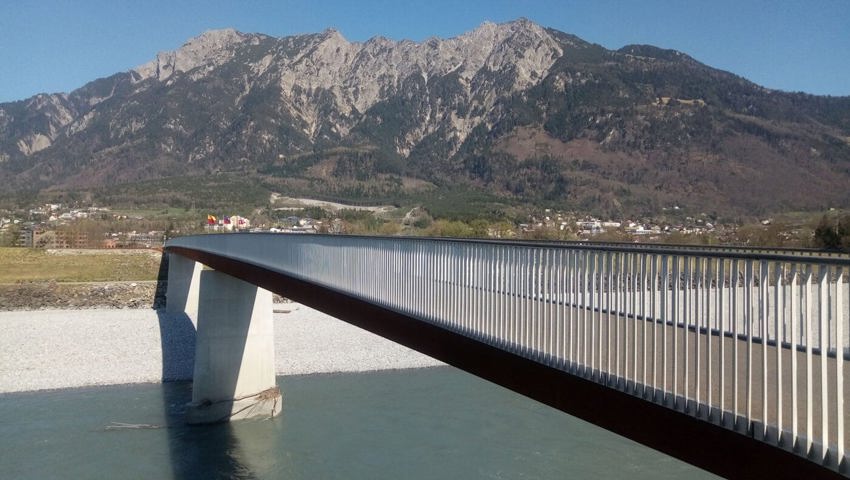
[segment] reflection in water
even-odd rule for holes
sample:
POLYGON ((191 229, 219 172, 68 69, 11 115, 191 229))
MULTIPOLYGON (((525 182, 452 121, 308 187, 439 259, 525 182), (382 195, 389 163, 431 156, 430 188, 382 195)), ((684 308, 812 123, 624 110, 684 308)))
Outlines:
MULTIPOLYGON (((183 384, 165 384, 163 390, 163 399, 167 414, 168 438, 173 478, 178 479, 228 478, 247 479, 255 478, 248 466, 242 463, 242 459, 247 456, 240 449, 240 442, 235 433, 231 423, 222 423, 210 425, 190 426, 185 425, 185 406, 191 399, 191 383, 183 384)), ((266 441, 272 440, 267 436, 266 441)))
POLYGON ((393 478, 628 478, 634 479, 710 478, 709 474, 451 368, 428 369, 357 374, 279 377, 284 396, 284 414, 273 420, 252 420, 205 426, 188 426, 183 423, 184 407, 191 397, 191 383, 131 385, 22 394, 0 395, 0 478, 109 478, 194 479, 219 478, 358 479, 393 478), (112 423, 160 425, 155 429, 107 429, 112 423))

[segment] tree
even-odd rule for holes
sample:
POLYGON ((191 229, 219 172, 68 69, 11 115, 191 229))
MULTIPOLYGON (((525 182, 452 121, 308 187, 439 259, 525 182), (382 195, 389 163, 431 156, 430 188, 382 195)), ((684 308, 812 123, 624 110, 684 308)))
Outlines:
POLYGON ((850 214, 835 218, 824 215, 815 230, 814 235, 814 243, 816 247, 831 250, 835 250, 850 251, 850 214))
POLYGON ((20 226, 16 224, 8 225, 3 231, 0 231, 0 246, 5 247, 15 246, 18 238, 20 234, 20 226))

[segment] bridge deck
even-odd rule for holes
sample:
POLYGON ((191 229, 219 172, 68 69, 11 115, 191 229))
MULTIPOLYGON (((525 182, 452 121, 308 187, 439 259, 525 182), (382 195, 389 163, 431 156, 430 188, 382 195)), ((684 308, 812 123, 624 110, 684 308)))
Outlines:
POLYGON ((846 418, 848 323, 848 265, 846 259, 800 259, 795 256, 685 252, 623 250, 489 242, 462 242, 427 239, 382 239, 321 236, 210 235, 179 240, 167 249, 289 297, 650 446, 725 476, 788 478, 830 477, 846 470, 846 418))

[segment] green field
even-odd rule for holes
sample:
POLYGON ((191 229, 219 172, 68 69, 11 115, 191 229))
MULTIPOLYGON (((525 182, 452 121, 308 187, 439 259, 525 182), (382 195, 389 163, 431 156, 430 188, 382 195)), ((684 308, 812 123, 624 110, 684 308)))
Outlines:
POLYGON ((0 248, 0 283, 11 283, 32 281, 81 282, 117 281, 149 281, 156 280, 160 262, 160 256, 158 252, 147 250, 132 251, 120 250, 97 250, 53 251, 19 248, 0 248))

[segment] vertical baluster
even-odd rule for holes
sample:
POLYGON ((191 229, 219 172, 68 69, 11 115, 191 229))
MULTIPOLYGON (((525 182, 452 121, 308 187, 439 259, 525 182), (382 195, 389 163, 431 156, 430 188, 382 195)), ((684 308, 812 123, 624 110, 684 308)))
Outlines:
POLYGON ((844 358, 845 354, 844 349, 844 312, 845 304, 843 279, 844 267, 836 267, 836 295, 835 300, 836 308, 835 327, 836 349, 836 382, 835 386, 836 396, 836 421, 837 419, 836 440, 836 464, 840 465, 844 458, 845 447, 844 444, 844 389, 843 380, 844 358))
POLYGON ((537 341, 540 330, 540 308, 540 258, 541 250, 534 248, 531 251, 531 265, 529 281, 529 285, 530 291, 528 309, 528 342, 531 347, 531 358, 537 359, 540 352, 540 347, 537 341))
POLYGON ((505 279, 507 272, 505 268, 504 247, 496 245, 493 249, 495 260, 495 270, 493 270, 491 278, 491 288, 492 306, 490 314, 492 327, 491 334, 494 338, 494 344, 501 346, 504 344, 503 340, 505 337, 502 327, 505 314, 505 306, 506 294, 504 286, 505 279))
POLYGON ((427 276, 427 287, 428 297, 427 306, 429 321, 436 324, 436 312, 440 299, 437 280, 438 276, 437 271, 439 264, 438 248, 440 244, 433 242, 424 243, 425 250, 425 256, 427 276))
POLYGON ((482 277, 481 293, 484 298, 481 308, 481 319, 484 338, 486 338, 488 343, 492 345, 498 345, 497 321, 498 311, 498 304, 500 297, 497 291, 496 284, 500 274, 500 268, 499 247, 495 245, 482 247, 483 254, 481 267, 482 277))
MULTIPOLYGON (((677 405, 678 389, 678 374, 679 370, 678 359, 678 350, 679 308, 681 307, 680 290, 680 256, 673 257, 672 276, 671 301, 671 327, 670 331, 672 334, 672 405, 675 409, 677 405)), ((670 391, 665 388, 665 396, 670 391)))
MULTIPOLYGON (((653 253, 652 262, 652 314, 653 318, 652 325, 652 388, 653 386, 652 396, 653 400, 657 402, 656 393, 658 389, 658 354, 659 350, 658 345, 658 326, 659 320, 663 321, 666 316, 664 312, 664 291, 661 289, 666 285, 666 281, 661 281, 659 274, 664 275, 664 273, 659 271, 659 261, 662 262, 662 270, 666 272, 666 262, 653 253)), ((663 336, 663 322, 660 332, 663 336)))
POLYGON ((490 306, 490 278, 493 266, 493 247, 489 245, 480 245, 475 249, 478 253, 478 289, 477 293, 478 303, 478 338, 488 338, 489 329, 487 313, 490 306))
MULTIPOLYGON (((767 437, 769 420, 768 415, 768 363, 767 365, 769 332, 768 328, 769 314, 768 296, 769 290, 768 280, 769 278, 769 266, 768 262, 764 260, 760 262, 759 272, 760 276, 759 286, 760 298, 760 335, 762 342, 762 416, 763 425, 761 434, 763 439, 767 437)), ((777 349, 781 346, 777 343, 777 349)))
POLYGON ((594 343, 596 330, 594 326, 594 317, 596 310, 596 270, 595 266, 597 256, 595 252, 588 252, 587 261, 587 283, 585 287, 587 290, 587 311, 585 316, 584 331, 585 336, 583 345, 585 354, 584 363, 588 378, 593 377, 593 361, 594 343))
MULTIPOLYGON (((611 312, 615 307, 616 299, 613 292, 614 288, 614 278, 616 274, 614 266, 616 255, 610 251, 605 254, 604 278, 606 283, 605 302, 606 300, 606 312, 604 324, 605 326, 605 352, 606 356, 605 365, 605 373, 602 378, 607 384, 613 370, 611 365, 612 357, 612 341, 611 334, 613 317, 611 312)), ((604 322, 600 322, 600 335, 601 333, 601 328, 604 322)), ((600 354, 603 350, 600 345, 600 354)), ((600 356, 600 367, 602 363, 600 356)))
POLYGON ((790 326, 791 330, 790 334, 791 356, 791 382, 792 404, 791 408, 792 414, 792 427, 790 443, 791 446, 796 445, 799 433, 798 416, 798 396, 797 392, 798 388, 798 363, 797 359, 798 343, 798 339, 799 313, 801 301, 797 278, 797 265, 792 263, 790 274, 790 326))
POLYGON ((821 445, 820 460, 824 461, 828 455, 829 437, 829 426, 828 422, 829 414, 828 378, 827 371, 827 362, 829 350, 828 331, 829 300, 828 296, 829 290, 829 268, 825 265, 819 265, 820 269, 819 288, 819 303, 818 312, 819 334, 820 360, 821 408, 821 445))
POLYGON ((429 264, 431 276, 430 280, 432 296, 432 301, 430 306, 432 322, 437 323, 438 319, 438 313, 442 307, 443 298, 442 293, 442 285, 440 281, 440 275, 442 260, 442 243, 429 244, 429 252, 430 260, 429 264))
POLYGON ((478 317, 478 301, 481 296, 481 292, 478 288, 478 267, 477 250, 474 244, 465 244, 467 262, 466 279, 463 290, 462 302, 468 312, 467 326, 469 335, 473 338, 478 338, 479 334, 478 317))
POLYGON ((388 257, 389 251, 389 246, 387 240, 380 240, 376 246, 378 257, 380 271, 377 279, 378 291, 378 302, 380 306, 387 307, 391 301, 391 289, 387 289, 387 280, 389 276, 387 256, 388 257))
POLYGON ((501 261, 503 274, 499 280, 499 284, 501 288, 502 292, 501 308, 502 312, 502 321, 500 325, 501 334, 500 338, 506 339, 505 344, 511 344, 508 340, 510 338, 509 333, 510 322, 513 317, 513 312, 511 308, 512 297, 513 293, 511 289, 511 285, 513 274, 510 262, 510 258, 511 247, 508 246, 500 248, 501 252, 501 261))
POLYGON ((485 269, 486 289, 487 300, 485 304, 484 317, 488 336, 492 344, 497 344, 499 335, 497 326, 500 313, 500 302, 502 295, 498 286, 498 279, 502 276, 501 267, 500 246, 493 246, 488 248, 487 259, 483 268, 485 269))
POLYGON ((754 320, 752 315, 753 307, 752 293, 754 286, 753 260, 747 259, 745 266, 745 302, 744 319, 747 338, 746 353, 746 419, 748 427, 753 418, 752 411, 753 375, 752 367, 753 331, 754 320))
POLYGON ((473 336, 472 319, 472 296, 470 292, 472 281, 472 257, 471 246, 468 244, 460 244, 458 247, 460 258, 460 264, 462 268, 461 277, 458 283, 458 300, 459 308, 463 313, 463 330, 466 336, 473 336))
POLYGON ((529 283, 529 300, 528 309, 529 313, 528 336, 531 354, 533 359, 538 359, 541 352, 540 340, 541 326, 541 317, 540 298, 542 294, 541 280, 543 276, 542 261, 542 250, 537 248, 531 248, 531 265, 529 283))
POLYGON ((692 285, 693 265, 693 258, 689 256, 684 257, 684 279, 682 280, 684 289, 683 292, 682 318, 683 350, 683 389, 683 404, 681 407, 683 411, 687 411, 687 406, 689 395, 689 340, 689 329, 691 321, 691 313, 694 301, 692 285))
POLYGON ((543 272, 542 305, 543 314, 542 333, 542 338, 543 362, 550 364, 552 351, 550 346, 551 334, 551 319, 552 292, 551 283, 553 279, 551 271, 552 265, 551 256, 552 250, 548 248, 543 251, 543 257, 544 261, 543 268, 543 272))
MULTIPOLYGON (((649 266, 650 254, 642 254, 640 278, 641 284, 641 313, 642 339, 642 376, 643 394, 646 390, 647 380, 647 333, 648 329, 647 306, 647 300, 649 296, 647 291, 650 287, 649 278, 649 266)), ((650 293, 655 291, 653 287, 650 293)), ((654 292, 651 297, 654 298, 654 292)))
POLYGON ((423 262, 423 254, 421 241, 417 240, 412 240, 413 250, 413 260, 415 272, 413 280, 412 290, 411 294, 416 308, 416 314, 419 319, 425 319, 424 310, 425 298, 428 294, 426 285, 424 280, 426 275, 423 262))
POLYGON ((732 362, 733 398, 733 415, 732 419, 733 425, 737 424, 738 414, 738 376, 738 317, 737 313, 738 289, 738 280, 739 274, 738 261, 736 258, 732 263, 732 270, 729 275, 732 275, 731 291, 730 314, 730 320, 732 325, 733 341, 731 345, 733 357, 732 362))
POLYGON ((458 250, 458 245, 454 240, 449 243, 448 257, 449 263, 449 296, 450 300, 449 307, 447 314, 450 318, 456 332, 463 332, 463 327, 462 313, 460 310, 458 300, 458 290, 461 280, 460 276, 462 272, 463 265, 458 250))
MULTIPOLYGON (((614 356, 614 368, 611 382, 608 383, 615 387, 619 383, 620 375, 620 316, 624 310, 621 305, 624 293, 622 284, 625 280, 626 276, 623 270, 623 259, 625 252, 617 253, 615 265, 617 269, 614 284, 614 356)), ((611 330, 611 324, 607 327, 611 330)))
POLYGON ((593 288, 590 282, 593 282, 593 270, 594 254, 588 251, 586 254, 585 263, 584 282, 582 286, 583 290, 583 305, 584 307, 581 328, 581 347, 582 355, 581 360, 585 376, 590 377, 591 367, 590 356, 592 345, 591 341, 592 333, 593 299, 593 288))
POLYGON ((576 369, 578 356, 578 349, 573 346, 577 345, 578 337, 578 327, 580 311, 578 310, 579 306, 578 296, 579 288, 579 279, 581 275, 580 266, 580 250, 569 250, 570 263, 570 293, 568 314, 569 320, 569 334, 568 355, 570 362, 570 373, 576 373, 576 369))
POLYGON ((530 259, 531 251, 527 248, 523 248, 519 260, 521 263, 522 274, 520 296, 521 303, 520 304, 521 313, 520 332, 520 342, 522 349, 524 355, 527 351, 528 341, 528 313, 529 305, 528 305, 530 275, 529 271, 531 263, 530 259))
POLYGON ((447 313, 453 324, 456 332, 463 332, 463 313, 460 307, 459 296, 459 290, 462 280, 463 266, 463 261, 459 246, 455 241, 449 242, 449 285, 450 299, 449 310, 447 313))
POLYGON ((501 291, 500 304, 500 311, 499 338, 504 340, 503 345, 510 343, 506 340, 509 338, 508 321, 512 317, 510 307, 510 299, 512 294, 509 290, 510 283, 510 279, 512 275, 512 270, 510 269, 509 258, 510 247, 500 247, 500 274, 498 278, 498 284, 501 291))
POLYGON ((546 322, 545 295, 546 293, 545 286, 547 279, 546 250, 539 249, 537 253, 537 263, 535 281, 536 288, 535 317, 535 339, 537 356, 536 357, 539 361, 545 358, 545 334, 546 322))
MULTIPOLYGON (((509 268, 511 273, 509 278, 510 298, 510 319, 508 326, 510 333, 510 337, 512 345, 517 345, 517 333, 519 317, 519 312, 517 308, 519 272, 517 267, 516 256, 517 247, 509 247, 509 268)), ((514 351, 516 351, 514 346, 514 351)))
POLYGON ((562 248, 558 248, 557 287, 557 317, 556 315, 557 329, 556 348, 559 368, 565 369, 566 363, 566 344, 565 342, 567 337, 566 312, 567 276, 567 266, 565 258, 569 253, 562 248))
POLYGON ((457 331, 456 315, 454 315, 453 275, 454 261, 452 253, 453 243, 450 241, 443 244, 443 274, 444 296, 444 309, 442 317, 445 324, 450 329, 457 331))
POLYGON ((580 362, 580 327, 582 316, 581 282, 584 274, 582 265, 585 252, 582 250, 573 250, 571 253, 573 269, 574 270, 571 276, 572 285, 571 306, 570 312, 572 325, 571 326, 571 336, 570 341, 571 359, 573 363, 574 373, 580 362))
POLYGON ((541 315, 539 324, 540 328, 541 355, 541 362, 548 364, 551 353, 549 346, 549 342, 551 335, 550 327, 551 317, 551 294, 552 290, 550 284, 552 280, 551 269, 551 259, 550 257, 551 249, 546 248, 541 251, 541 257, 542 261, 541 270, 540 310, 541 315))
POLYGON ((559 364, 558 338, 559 328, 558 316, 559 312, 559 303, 560 291, 558 287, 560 284, 559 279, 560 263, 557 256, 561 253, 561 250, 550 249, 550 255, 548 293, 549 326, 548 337, 549 366, 554 366, 559 364))
POLYGON ((631 320, 626 319, 631 325, 631 329, 632 333, 631 338, 631 380, 632 384, 631 393, 635 393, 638 380, 637 365, 638 359, 637 352, 638 342, 637 338, 638 318, 638 313, 637 302, 643 300, 643 289, 639 289, 639 281, 642 281, 642 273, 640 270, 640 261, 645 255, 637 253, 632 253, 631 256, 631 288, 632 292, 631 315, 631 320))
POLYGON ((595 252, 592 267, 592 290, 594 310, 595 314, 592 316, 591 337, 591 356, 592 378, 598 381, 601 371, 601 328, 602 306, 603 298, 602 294, 603 286, 603 273, 604 255, 595 252))
MULTIPOLYGON (((695 407, 694 414, 699 416, 700 412, 701 398, 701 364, 700 351, 701 329, 703 316, 701 310, 704 304, 703 293, 704 286, 702 279, 704 258, 694 258, 694 270, 692 283, 694 287, 693 300, 693 311, 694 315, 692 323, 693 323, 695 332, 694 339, 694 354, 695 358, 693 363, 694 367, 695 394, 695 407)), ((687 329, 685 334, 688 335, 687 329)))
POLYGON ((577 256, 578 268, 576 279, 576 301, 577 307, 576 316, 575 357, 577 366, 581 366, 583 362, 582 349, 584 331, 582 327, 585 317, 585 293, 587 252, 583 249, 576 252, 577 256))
POLYGON ((470 281, 466 289, 466 295, 464 301, 469 303, 470 315, 470 332, 472 337, 478 339, 482 338, 481 334, 482 330, 480 322, 480 302, 484 295, 484 291, 480 284, 481 280, 480 275, 480 252, 477 244, 467 244, 468 249, 470 268, 470 281))
POLYGON ((420 297, 424 292, 419 291, 417 283, 419 274, 417 249, 418 241, 410 239, 406 243, 407 251, 406 255, 409 266, 406 270, 407 274, 407 288, 405 294, 406 301, 410 303, 412 311, 414 317, 420 318, 420 312, 419 307, 420 297))
MULTIPOLYGON (((768 283, 770 269, 767 261, 763 260, 759 266, 759 309, 761 345, 762 349, 761 362, 761 401, 763 429, 761 433, 763 438, 767 438, 768 414, 768 404, 767 391, 768 387, 767 378, 767 343, 769 338, 768 329, 769 314, 768 307, 768 290, 770 286, 768 283)), ((776 343, 777 349, 780 348, 779 342, 776 343)))
POLYGON ((419 242, 420 269, 422 276, 421 280, 425 298, 420 299, 422 315, 430 321, 433 321, 433 310, 432 306, 436 296, 433 290, 433 267, 434 263, 433 250, 433 242, 419 242))
POLYGON ((414 301, 417 317, 421 319, 423 318, 424 295, 428 295, 423 282, 424 272, 422 261, 421 241, 417 240, 412 240, 412 259, 414 265, 415 273, 411 287, 411 297, 414 301))
POLYGON ((630 370, 629 366, 631 339, 629 332, 630 316, 634 314, 633 304, 636 293, 631 287, 634 274, 632 267, 633 253, 623 252, 619 263, 621 273, 619 302, 620 306, 618 310, 615 332, 615 340, 616 348, 615 355, 616 381, 615 386, 624 391, 628 385, 630 370))
POLYGON ((428 243, 428 250, 429 287, 430 293, 429 311, 432 323, 437 323, 437 311, 442 301, 438 270, 440 265, 440 254, 439 250, 442 246, 438 243, 428 243))
POLYGON ((437 246, 437 251, 436 253, 438 261, 437 270, 436 274, 437 278, 438 300, 439 298, 438 309, 436 315, 436 319, 439 324, 449 328, 449 325, 444 322, 447 302, 446 267, 446 243, 441 241, 437 246))
POLYGON ((550 273, 549 288, 549 340, 548 338, 550 357, 550 361, 549 365, 554 366, 559 365, 560 361, 559 348, 558 350, 560 326, 558 320, 560 312, 560 280, 559 275, 561 268, 559 256, 562 252, 560 249, 550 249, 550 256, 551 261, 549 268, 550 273))
POLYGON ((527 249, 523 248, 517 250, 517 267, 518 271, 517 296, 518 304, 517 343, 520 348, 520 352, 524 354, 525 342, 525 324, 526 312, 525 308, 526 282, 526 271, 528 267, 528 253, 527 249))
POLYGON ((542 361, 545 357, 545 336, 546 320, 545 297, 546 292, 545 288, 547 272, 546 259, 546 250, 542 249, 538 249, 537 258, 537 274, 535 278, 535 284, 537 287, 535 307, 535 337, 537 356, 538 361, 542 361))
POLYGON ((489 304, 490 295, 489 286, 489 271, 487 267, 492 268, 494 262, 491 254, 493 247, 488 245, 476 245, 473 251, 476 252, 476 275, 477 279, 475 292, 476 304, 476 327, 478 338, 488 338, 488 320, 486 314, 489 304))
POLYGON ((575 257, 576 251, 568 248, 565 252, 565 301, 564 305, 565 325, 564 349, 566 361, 567 370, 571 371, 574 360, 572 352, 572 344, 575 337, 574 323, 575 307, 575 278, 577 274, 576 258, 575 257))
POLYGON ((811 324, 812 306, 812 282, 813 272, 812 265, 808 264, 805 273, 803 289, 804 301, 803 313, 802 317, 804 324, 803 328, 806 354, 806 417, 807 421, 806 434, 806 440, 804 452, 806 456, 810 455, 813 439, 813 352, 811 324))
POLYGON ((713 383, 712 380, 713 369, 712 358, 712 323, 711 306, 713 303, 711 297, 711 284, 712 260, 706 257, 703 261, 703 270, 702 277, 704 293, 703 306, 704 321, 706 336, 706 348, 705 379, 706 383, 705 398, 706 398, 704 414, 704 418, 710 420, 710 416, 713 405, 712 390, 713 383))
POLYGON ((528 339, 529 335, 528 330, 530 305, 528 299, 531 295, 531 249, 524 247, 522 258, 522 290, 521 294, 522 304, 522 317, 520 341, 522 345, 522 349, 524 356, 528 357, 528 339))
POLYGON ((716 307, 719 323, 719 334, 718 338, 719 344, 719 363, 718 367, 719 373, 719 402, 720 412, 718 420, 722 423, 724 419, 726 406, 725 397, 725 372, 726 362, 725 351, 726 325, 724 312, 728 312, 724 303, 724 293, 726 288, 725 271, 726 260, 722 259, 717 259, 717 303, 716 307))
POLYGON ((589 251, 583 252, 581 286, 582 314, 580 319, 579 328, 579 333, 580 337, 578 340, 577 347, 580 351, 580 364, 584 375, 589 377, 587 356, 588 350, 588 332, 589 328, 588 319, 588 313, 591 308, 591 292, 589 283, 592 257, 589 251))
MULTIPOLYGON (((774 277, 775 284, 774 287, 774 313, 776 352, 776 370, 775 374, 776 390, 776 427, 777 431, 776 444, 781 446, 783 439, 783 413, 784 409, 783 400, 783 379, 782 356, 785 323, 786 319, 785 310, 785 289, 784 282, 785 264, 781 263, 775 264, 774 277)), ((795 354, 792 348, 792 355, 795 354)))

